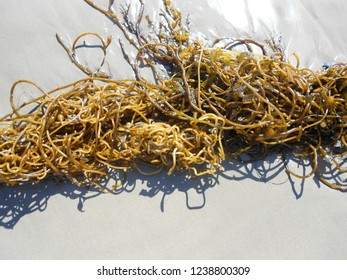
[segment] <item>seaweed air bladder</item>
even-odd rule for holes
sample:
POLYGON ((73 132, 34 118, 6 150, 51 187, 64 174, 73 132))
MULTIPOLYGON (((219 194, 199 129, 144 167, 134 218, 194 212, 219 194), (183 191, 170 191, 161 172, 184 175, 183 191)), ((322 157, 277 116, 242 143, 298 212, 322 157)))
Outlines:
POLYGON ((130 19, 129 6, 125 6, 119 11, 115 11, 112 0, 104 8, 91 0, 84 0, 93 9, 104 14, 116 24, 136 53, 135 59, 131 59, 121 41, 125 61, 133 68, 135 78, 124 80, 114 80, 102 72, 87 70, 76 58, 75 51, 79 40, 86 36, 93 36, 100 40, 105 56, 110 45, 111 38, 104 39, 92 32, 80 34, 70 47, 57 35, 58 42, 62 45, 73 63, 88 76, 83 79, 47 92, 31 81, 19 80, 13 86, 10 93, 12 112, 0 119, 0 182, 9 185, 16 185, 26 182, 37 182, 47 177, 59 176, 81 186, 97 186, 103 189, 101 182, 107 177, 110 169, 122 173, 133 168, 150 175, 165 169, 169 175, 176 171, 183 172, 196 176, 223 171, 223 160, 241 160, 241 155, 246 155, 252 160, 259 160, 272 153, 291 154, 300 160, 310 161, 312 171, 307 174, 298 174, 286 167, 288 173, 302 179, 315 175, 325 184, 333 189, 346 190, 346 186, 332 181, 320 171, 322 162, 338 173, 347 173, 344 164, 347 154, 346 128, 347 108, 347 64, 339 63, 315 71, 300 67, 300 58, 294 54, 290 62, 283 50, 272 38, 262 43, 249 39, 220 38, 212 43, 195 35, 190 31, 188 22, 170 0, 164 0, 161 21, 156 22, 145 15, 145 6, 142 0, 135 20, 130 19), (35 87, 41 96, 16 106, 13 101, 17 86, 24 83, 35 87), (151 69, 155 81, 149 81, 142 75, 143 65, 151 69), (140 27, 148 24, 149 34, 143 34, 140 27), (153 167, 151 172, 144 172, 143 165, 153 167), (25 113, 30 106, 36 109, 25 113), (164 65, 165 75, 161 73, 164 65))

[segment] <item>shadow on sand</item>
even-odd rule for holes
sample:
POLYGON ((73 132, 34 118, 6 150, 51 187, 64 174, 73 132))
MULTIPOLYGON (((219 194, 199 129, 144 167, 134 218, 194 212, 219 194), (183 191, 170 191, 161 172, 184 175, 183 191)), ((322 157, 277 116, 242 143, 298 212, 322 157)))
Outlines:
MULTIPOLYGON (((298 199, 303 196, 306 180, 304 179, 298 179, 285 171, 284 159, 274 156, 268 156, 266 159, 250 163, 242 163, 231 161, 227 161, 223 164, 225 171, 219 173, 213 176, 207 175, 195 178, 181 173, 175 173, 169 176, 163 171, 157 175, 151 176, 142 175, 136 171, 129 171, 126 177, 123 181, 123 185, 111 193, 115 195, 119 195, 125 192, 130 192, 137 191, 139 195, 151 198, 158 196, 162 196, 160 206, 160 210, 164 212, 166 198, 176 191, 185 193, 186 199, 186 207, 190 210, 200 209, 204 207, 206 203, 208 190, 215 187, 221 187, 219 182, 221 178, 232 186, 234 182, 249 179, 260 185, 279 185, 284 187, 291 186, 295 198, 298 199), (198 200, 190 198, 199 196, 198 200), (138 186, 141 181, 141 190, 138 186)), ((102 191, 96 188, 85 189, 70 183, 61 183, 50 180, 45 180, 36 185, 26 184, 15 187, 10 187, 0 186, 0 227, 8 229, 12 229, 24 216, 37 211, 43 211, 47 208, 50 198, 57 195, 63 196, 72 200, 76 200, 78 210, 83 211, 84 203, 88 200, 100 195, 106 195, 102 191)), ((321 173, 331 177, 336 181, 339 176, 334 175, 334 170, 328 168, 330 165, 323 162, 321 173)), ((310 167, 294 161, 294 165, 300 166, 299 174, 308 174, 310 167)), ((110 173, 110 178, 102 184, 106 186, 112 181, 119 179, 119 174, 114 174, 110 173)), ((321 184, 318 179, 314 177, 314 183, 319 188, 321 184)), ((344 180, 340 178, 341 183, 344 180)))

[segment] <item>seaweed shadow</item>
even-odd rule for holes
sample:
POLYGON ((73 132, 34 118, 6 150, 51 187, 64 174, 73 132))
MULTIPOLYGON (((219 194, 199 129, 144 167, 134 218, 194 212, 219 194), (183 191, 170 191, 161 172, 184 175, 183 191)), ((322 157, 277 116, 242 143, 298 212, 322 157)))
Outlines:
MULTIPOLYGON (((176 192, 184 193, 186 206, 190 210, 195 210, 203 208, 206 204, 208 190, 220 186, 220 178, 227 179, 230 184, 236 181, 242 181, 246 179, 250 179, 255 182, 262 183, 273 186, 285 186, 290 184, 294 195, 298 199, 302 197, 307 180, 294 178, 286 170, 283 158, 277 155, 268 155, 265 159, 252 162, 243 162, 231 160, 227 160, 223 162, 224 171, 220 171, 215 175, 206 175, 199 177, 192 177, 187 174, 176 172, 169 176, 165 170, 154 176, 143 175, 136 170, 130 170, 126 174, 118 171, 109 171, 109 177, 101 182, 101 185, 109 190, 113 195, 119 195, 125 192, 132 192, 137 189, 139 196, 151 198, 161 195, 160 209, 163 213, 165 210, 165 204, 170 195, 176 192), (112 189, 113 184, 122 182, 121 186, 112 189)), ((77 201, 77 210, 83 211, 84 203, 88 200, 105 193, 98 188, 85 188, 79 187, 71 183, 63 183, 50 180, 44 180, 38 184, 34 185, 28 183, 21 186, 13 187, 6 187, 0 186, 0 227, 11 229, 25 216, 36 211, 44 211, 47 207, 51 197, 58 195, 77 201)), ((331 169, 327 168, 328 164, 321 163, 325 170, 325 174, 332 174, 331 169)), ((313 181, 319 189, 321 185, 317 177, 313 177, 313 181)), ((309 167, 305 167, 301 174, 305 174, 309 173, 309 167)))
POLYGON ((35 185, 27 183, 20 186, 10 187, 0 186, 0 227, 8 229, 13 229, 16 224, 25 216, 36 211, 43 211, 47 208, 50 198, 56 195, 61 195, 67 198, 78 201, 77 208, 79 211, 83 212, 83 205, 85 201, 101 194, 102 192, 96 189, 88 189, 81 188, 69 183, 60 184, 49 180, 45 180, 35 185))
POLYGON ((150 178, 145 175, 139 175, 137 172, 135 177, 130 175, 124 186, 125 190, 133 189, 139 179, 145 187, 140 190, 139 195, 145 197, 152 198, 158 195, 162 195, 160 206, 161 211, 164 212, 166 199, 176 191, 181 192, 185 194, 185 201, 187 209, 194 210, 203 208, 206 204, 206 194, 207 190, 219 185, 218 175, 209 175, 209 174, 197 177, 191 176, 187 174, 176 172, 168 176, 164 170, 158 174, 150 178))
POLYGON ((110 170, 108 178, 101 181, 101 186, 105 188, 105 191, 95 188, 82 188, 68 182, 59 182, 48 179, 34 185, 29 183, 18 186, 9 187, 0 185, 0 227, 8 229, 13 229, 18 222, 25 216, 37 211, 45 211, 48 205, 50 198, 57 195, 63 196, 72 200, 77 200, 77 209, 82 212, 86 200, 96 197, 106 192, 116 195, 120 195, 124 192, 133 192, 136 188, 140 180, 145 187, 139 190, 139 195, 151 198, 161 193, 163 197, 160 206, 161 210, 164 212, 165 198, 177 190, 186 194, 186 205, 189 210, 204 208, 206 201, 205 191, 218 184, 217 176, 208 175, 196 178, 192 178, 182 173, 175 173, 169 176, 164 170, 155 176, 142 175, 135 170, 128 171, 124 177, 124 172, 114 171, 110 170), (199 203, 192 203, 190 198, 193 189, 202 199, 199 203), (119 187, 119 182, 123 183, 119 187))
MULTIPOLYGON (((220 175, 231 181, 233 180, 240 181, 247 179, 250 179, 255 182, 264 183, 274 187, 278 186, 285 187, 289 185, 296 199, 299 199, 303 196, 305 187, 309 182, 313 182, 309 178, 312 175, 309 175, 312 170, 310 163, 305 163, 301 162, 290 153, 280 154, 282 153, 269 153, 264 159, 253 161, 230 161, 225 163, 224 166, 226 171, 220 175), (307 176, 307 178, 299 178, 288 172, 294 167, 294 170, 298 170, 297 174, 302 174, 304 177, 307 176)), ((313 181, 316 186, 320 188, 322 184, 317 176, 312 176, 313 181)))

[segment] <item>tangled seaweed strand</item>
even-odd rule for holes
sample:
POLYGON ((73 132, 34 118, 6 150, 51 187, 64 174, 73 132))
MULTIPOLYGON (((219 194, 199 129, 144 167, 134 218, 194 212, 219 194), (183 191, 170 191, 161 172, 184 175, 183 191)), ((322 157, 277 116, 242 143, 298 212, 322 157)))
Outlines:
MULTIPOLYGON (((64 87, 42 95, 34 101, 37 105, 34 112, 27 114, 20 114, 19 109, 13 106, 13 116, 8 116, 2 121, 11 121, 10 128, 6 128, 1 131, 0 141, 1 157, 0 165, 1 169, 1 181, 7 184, 15 184, 25 181, 38 181, 49 175, 55 175, 66 177, 76 184, 87 185, 96 184, 101 177, 107 175, 107 168, 125 171, 129 168, 138 167, 141 162, 146 162, 160 169, 164 166, 170 167, 169 174, 176 170, 192 170, 198 175, 205 171, 197 171, 197 165, 208 164, 208 168, 205 172, 211 172, 219 167, 221 154, 217 154, 215 150, 221 136, 217 132, 213 133, 198 127, 188 126, 183 122, 177 122, 173 123, 154 120, 155 111, 147 96, 158 95, 157 91, 162 89, 153 85, 147 85, 134 81, 115 81, 98 78, 87 78, 64 87), (58 90, 63 91, 55 95, 58 90)), ((18 81, 12 88, 12 95, 16 86, 27 81, 18 81)), ((25 106, 32 105, 29 101, 25 106)))
POLYGON ((121 11, 122 20, 112 8, 113 0, 106 9, 98 6, 91 0, 84 0, 91 6, 115 22, 137 53, 134 62, 130 59, 120 41, 125 59, 135 72, 136 80, 114 81, 102 72, 93 73, 78 62, 75 56, 77 41, 88 35, 96 36, 100 40, 105 55, 112 39, 104 40, 96 33, 84 33, 77 38, 70 49, 57 34, 58 41, 67 52, 72 62, 89 77, 46 93, 34 83, 22 80, 15 83, 11 91, 12 113, 0 119, 1 123, 11 123, 0 130, 0 181, 8 185, 13 185, 28 181, 36 182, 48 176, 62 176, 79 185, 99 185, 100 180, 107 175, 109 169, 125 172, 131 168, 137 168, 140 172, 152 174, 167 167, 169 175, 176 170, 184 172, 188 171, 195 176, 208 173, 213 174, 220 169, 226 153, 229 157, 241 160, 241 156, 245 154, 252 160, 262 159, 270 152, 283 150, 294 153, 297 158, 311 160, 312 171, 306 175, 297 174, 287 168, 288 173, 300 178, 317 175, 323 183, 334 189, 346 190, 344 186, 333 183, 322 175, 319 166, 319 159, 324 159, 340 173, 346 173, 347 169, 343 167, 347 154, 346 128, 347 114, 347 65, 341 63, 315 71, 301 67, 298 56, 293 54, 295 65, 286 57, 282 48, 272 39, 264 45, 253 40, 223 38, 211 43, 193 36, 181 14, 169 0, 165 0, 161 21, 157 25, 146 16, 150 34, 144 35, 140 29, 144 11, 144 3, 140 0, 139 14, 135 22, 130 19, 128 6, 121 11), (13 103, 16 85, 28 82, 41 92, 40 97, 17 106, 13 103), (143 64, 151 68, 156 82, 151 82, 144 78, 141 72, 143 64), (144 164, 155 168, 154 172, 141 171, 144 164), (20 113, 33 104, 36 110, 27 113, 20 113), (163 65, 166 70, 166 76, 161 75, 163 65))

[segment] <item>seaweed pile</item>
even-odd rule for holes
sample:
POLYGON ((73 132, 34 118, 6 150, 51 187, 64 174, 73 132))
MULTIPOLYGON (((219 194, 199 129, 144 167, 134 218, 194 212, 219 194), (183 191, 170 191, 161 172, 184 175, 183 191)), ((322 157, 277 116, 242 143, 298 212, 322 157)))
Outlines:
POLYGON ((288 58, 279 44, 273 38, 263 44, 250 39, 221 38, 211 43, 191 33, 188 22, 169 0, 165 0, 161 20, 157 23, 144 15, 144 2, 140 0, 140 7, 136 22, 130 19, 128 5, 123 8, 119 17, 112 7, 112 0, 106 9, 89 0, 84 0, 91 6, 115 22, 137 54, 134 60, 130 59, 121 41, 124 58, 134 70, 135 79, 115 80, 100 72, 92 72, 79 63, 75 55, 77 41, 84 36, 90 35, 99 38, 105 55, 112 39, 104 40, 96 33, 84 33, 77 38, 70 49, 57 34, 59 42, 67 52, 74 64, 87 74, 86 78, 47 92, 32 82, 24 80, 16 81, 11 90, 11 100, 12 112, 0 119, 0 182, 10 185, 15 185, 25 182, 37 182, 49 176, 63 177, 81 186, 100 185, 100 179, 107 177, 110 169, 124 172, 135 167, 144 174, 152 174, 166 168, 169 175, 175 171, 186 172, 194 176, 213 174, 222 169, 222 160, 229 159, 242 160, 240 155, 247 155, 250 160, 262 159, 270 153, 292 152, 298 158, 309 161, 313 170, 308 174, 296 174, 287 167, 287 172, 299 178, 305 178, 315 175, 325 184, 334 189, 345 190, 343 185, 332 183, 320 173, 319 159, 323 159, 340 173, 345 173, 344 163, 347 153, 347 64, 339 63, 315 71, 300 67, 299 57, 294 54, 295 66, 288 58), (16 106, 13 101, 16 87, 25 82, 37 88, 41 95, 34 99, 16 106), (147 80, 141 73, 144 66, 151 69, 156 82, 147 80), (144 35, 140 28, 145 19, 150 33, 144 35), (154 168, 152 172, 144 172, 143 165, 148 165, 154 168), (27 113, 29 107, 36 107, 27 113))

